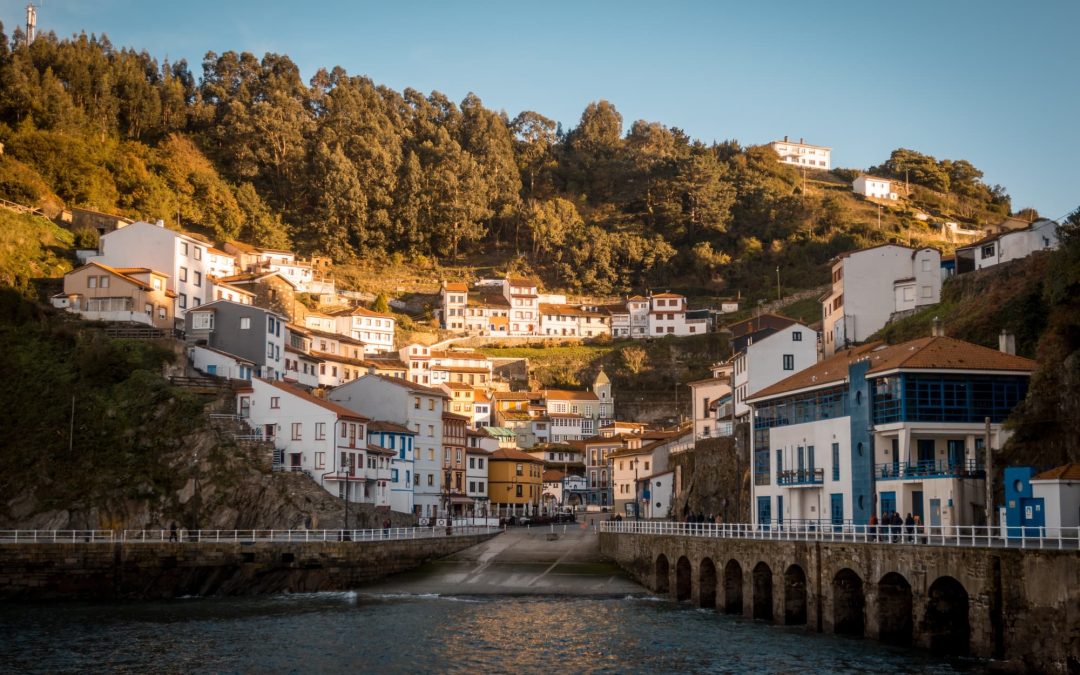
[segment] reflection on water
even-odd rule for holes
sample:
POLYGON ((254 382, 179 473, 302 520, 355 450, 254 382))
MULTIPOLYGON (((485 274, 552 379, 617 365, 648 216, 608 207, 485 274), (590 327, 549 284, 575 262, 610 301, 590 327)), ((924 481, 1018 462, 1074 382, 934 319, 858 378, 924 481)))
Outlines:
POLYGON ((952 672, 958 664, 970 671, 973 664, 953 663, 867 641, 824 636, 727 617, 652 598, 452 597, 326 593, 256 598, 198 599, 132 604, 55 604, 0 607, 0 634, 6 639, 0 657, 1 672, 78 672, 106 670, 124 672, 374 672, 537 673, 554 671, 577 673, 762 672, 952 672))

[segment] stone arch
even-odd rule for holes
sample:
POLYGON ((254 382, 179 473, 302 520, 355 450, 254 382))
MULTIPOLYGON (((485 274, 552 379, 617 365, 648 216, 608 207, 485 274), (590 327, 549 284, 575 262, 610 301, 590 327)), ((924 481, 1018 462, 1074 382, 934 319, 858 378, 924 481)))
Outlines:
POLYGON ((904 576, 896 572, 890 572, 882 577, 877 586, 877 618, 879 630, 879 639, 885 643, 907 646, 911 644, 913 629, 912 606, 912 590, 910 584, 904 576))
POLYGON ((943 576, 935 580, 929 588, 927 595, 927 603, 921 632, 927 637, 929 649, 941 654, 966 655, 969 650, 970 631, 969 616, 969 599, 967 591, 959 581, 950 576, 943 576))
POLYGON ((773 584, 771 568, 762 560, 753 568, 752 577, 753 591, 752 595, 753 607, 753 618, 768 621, 773 620, 773 584))
POLYGON ((699 595, 698 603, 701 608, 709 608, 711 609, 716 607, 716 569, 715 565, 711 559, 707 557, 700 562, 698 575, 699 595))
POLYGON ((724 571, 724 609, 726 613, 731 614, 741 615, 743 611, 743 574, 741 565, 735 559, 731 559, 725 566, 724 571))
POLYGON ((686 556, 681 556, 676 563, 676 581, 675 585, 676 595, 676 600, 681 601, 691 599, 692 567, 690 561, 686 556))
POLYGON ((664 554, 660 554, 656 560, 654 568, 654 589, 657 594, 667 594, 669 591, 669 582, 670 566, 667 558, 664 554))
POLYGON ((860 636, 864 635, 865 623, 864 613, 865 605, 865 599, 862 579, 857 573, 849 568, 843 568, 834 576, 832 589, 833 619, 833 633, 860 636))
POLYGON ((784 573, 784 624, 789 625, 805 625, 807 621, 807 589, 805 572, 799 564, 791 564, 784 573))

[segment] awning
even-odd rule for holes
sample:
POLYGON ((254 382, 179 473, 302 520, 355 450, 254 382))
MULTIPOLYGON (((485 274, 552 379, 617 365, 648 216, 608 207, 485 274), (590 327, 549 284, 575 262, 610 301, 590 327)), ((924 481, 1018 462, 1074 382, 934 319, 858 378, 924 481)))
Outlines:
POLYGON ((450 498, 450 504, 472 504, 474 501, 474 499, 470 497, 461 495, 452 495, 450 498))

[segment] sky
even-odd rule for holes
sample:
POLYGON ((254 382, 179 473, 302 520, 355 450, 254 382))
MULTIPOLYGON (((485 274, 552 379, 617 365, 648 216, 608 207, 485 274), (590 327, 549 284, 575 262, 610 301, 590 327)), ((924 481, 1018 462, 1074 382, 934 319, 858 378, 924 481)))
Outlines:
MULTIPOLYGON (((107 35, 114 46, 145 49, 159 59, 186 60, 197 75, 206 52, 287 53, 308 80, 319 68, 336 66, 396 89, 438 90, 458 102, 470 92, 510 116, 531 109, 572 128, 589 102, 606 98, 621 112, 626 130, 637 119, 660 122, 706 142, 734 139, 747 146, 788 137, 833 148, 833 166, 862 169, 884 162, 894 148, 905 147, 941 158, 966 159, 985 172, 984 182, 1006 186, 1016 209, 1032 205, 1045 217, 1060 218, 1080 205, 1080 42, 1074 33, 1080 22, 1079 0, 913 0, 909 2, 725 2, 554 0, 541 3, 486 2, 481 0, 312 2, 73 0, 47 0, 38 12, 38 29, 65 37, 81 32, 107 35)), ((0 0, 0 17, 8 34, 25 21, 25 1, 0 0)))

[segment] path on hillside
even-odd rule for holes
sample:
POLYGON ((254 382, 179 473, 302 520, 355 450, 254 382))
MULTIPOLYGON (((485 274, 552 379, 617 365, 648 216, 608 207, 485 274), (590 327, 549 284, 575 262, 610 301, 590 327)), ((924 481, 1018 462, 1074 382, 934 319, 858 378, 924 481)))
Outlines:
POLYGON ((363 593, 382 594, 392 593, 456 595, 574 595, 580 596, 646 594, 647 590, 628 578, 617 566, 603 558, 599 550, 599 537, 595 531, 583 529, 576 524, 554 526, 555 540, 548 539, 552 531, 550 527, 512 528, 487 541, 416 569, 361 589, 363 593))

